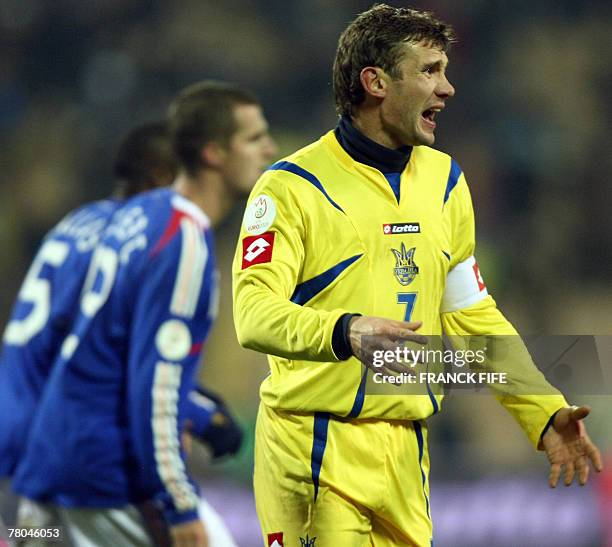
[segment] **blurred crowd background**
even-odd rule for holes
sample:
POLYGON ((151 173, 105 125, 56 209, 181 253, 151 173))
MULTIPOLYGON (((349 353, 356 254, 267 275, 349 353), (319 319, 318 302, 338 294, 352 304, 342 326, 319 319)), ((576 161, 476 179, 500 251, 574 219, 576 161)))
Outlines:
MULTIPOLYGON (((371 5, 372 1, 228 0, 101 0, 0 0, 0 328, 4 325, 23 276, 43 234, 67 211, 84 201, 107 196, 112 187, 110 160, 119 137, 136 124, 162 117, 170 100, 183 86, 206 77, 234 81, 253 89, 261 98, 282 156, 313 140, 336 124, 331 87, 331 67, 339 34, 354 16, 371 5)), ((460 40, 451 51, 448 75, 458 92, 439 119, 436 147, 450 153, 462 166, 472 190, 477 220, 477 254, 486 283, 505 313, 523 333, 612 335, 612 191, 608 188, 612 166, 612 39, 612 3, 601 0, 465 0, 416 0, 411 4, 392 1, 388 3, 429 9, 454 25, 460 40)), ((546 489, 547 467, 542 455, 537 457, 518 428, 491 397, 480 395, 447 399, 446 412, 430 420, 434 517, 437 510, 442 533, 452 537, 436 545, 462 545, 452 534, 448 506, 464 503, 465 515, 454 515, 459 531, 488 516, 499 503, 482 496, 497 492, 505 501, 503 516, 513 514, 517 526, 526 527, 522 511, 546 489)), ((207 350, 202 378, 226 396, 250 432, 254 422, 260 381, 268 370, 264 357, 239 349, 232 326, 230 266, 242 212, 238 209, 217 231, 218 258, 222 276, 221 313, 207 350)), ((219 503, 242 492, 246 516, 252 509, 249 494, 252 452, 248 442, 237 461, 196 471, 214 487, 219 503)), ((565 537, 569 545, 603 545, 604 513, 598 514, 597 488, 554 492, 541 507, 576 503, 594 519, 580 522, 580 541, 565 537)), ((592 437, 610 453, 612 445, 610 398, 586 396, 577 403, 591 403, 596 412, 588 421, 592 437)), ((247 516, 231 521, 245 546, 259 542, 247 516)), ((486 530, 465 545, 502 545, 504 541, 486 530)), ((563 537, 550 544, 565 545, 563 537)))

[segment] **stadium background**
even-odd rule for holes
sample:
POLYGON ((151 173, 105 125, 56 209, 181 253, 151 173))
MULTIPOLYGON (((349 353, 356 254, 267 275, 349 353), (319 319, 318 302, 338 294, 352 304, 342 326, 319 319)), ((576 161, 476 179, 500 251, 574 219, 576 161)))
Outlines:
MULTIPOLYGON (((4 326, 14 297, 42 235, 67 211, 84 201, 108 195, 112 185, 109 159, 119 136, 135 124, 160 117, 174 94, 185 85, 205 77, 236 81, 253 89, 261 98, 282 155, 308 143, 335 124, 331 86, 331 66, 338 35, 355 14, 372 4, 366 1, 226 0, 141 1, 137 0, 1 0, 0 5, 0 247, 1 251, 0 326, 4 326)), ((469 178, 476 210, 479 261, 489 288, 508 317, 525 333, 612 334, 612 246, 610 174, 612 170, 610 126, 612 110, 612 3, 601 1, 547 0, 506 2, 501 0, 415 1, 413 7, 432 9, 455 26, 460 40, 450 54, 449 77, 458 91, 439 120, 436 146, 456 157, 469 178)), ((535 455, 518 428, 490 396, 480 395, 447 399, 445 411, 430 421, 432 505, 437 546, 601 546, 612 515, 601 503, 601 492, 612 498, 610 478, 582 489, 548 491, 545 457, 535 455)), ((222 274, 221 314, 207 349, 203 379, 226 396, 250 432, 258 403, 258 385, 268 369, 263 357, 239 348, 232 328, 230 265, 241 216, 239 209, 217 231, 218 258, 222 274)), ((248 442, 239 459, 212 467, 196 466, 206 493, 227 519, 242 546, 260 544, 250 491, 251 449, 248 442)), ((589 430, 600 447, 612 453, 611 398, 588 396, 577 402, 593 404, 597 414, 588 419, 589 430)))

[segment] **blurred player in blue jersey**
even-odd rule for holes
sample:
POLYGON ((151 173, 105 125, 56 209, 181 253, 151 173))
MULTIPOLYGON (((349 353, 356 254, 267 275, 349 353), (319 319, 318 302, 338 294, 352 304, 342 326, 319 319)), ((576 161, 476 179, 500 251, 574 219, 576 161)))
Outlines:
MULTIPOLYGON (((23 283, 4 334, 2 352, 0 356, 0 481, 11 476, 23 453, 31 421, 63 339, 71 326, 92 251, 110 217, 122 201, 142 191, 170 184, 176 173, 177 165, 169 135, 164 123, 156 122, 137 127, 125 136, 117 150, 113 167, 116 180, 113 196, 109 199, 89 203, 71 212, 46 235, 23 283)), ((4 489, 5 501, 0 508, 7 517, 7 522, 13 522, 16 500, 4 489)))
POLYGON ((456 161, 432 147, 438 115, 455 92, 446 75, 448 49, 454 38, 452 29, 428 13, 380 4, 359 15, 340 36, 333 72, 336 105, 341 117, 337 127, 313 143, 271 166, 255 185, 247 208, 234 262, 234 316, 238 337, 243 346, 269 354, 271 374, 263 381, 256 433, 254 484, 257 508, 266 546, 357 546, 430 545, 432 541, 429 494, 426 418, 439 411, 443 396, 424 382, 410 391, 375 392, 371 374, 407 372, 398 362, 377 368, 371 353, 409 341, 425 345, 425 335, 506 335, 512 358, 512 382, 527 388, 515 396, 499 396, 500 402, 515 417, 535 447, 545 450, 551 463, 550 484, 554 486, 564 465, 566 485, 571 483, 576 472, 581 485, 587 481, 590 460, 600 470, 601 460, 581 421, 590 409, 572 407, 538 372, 515 331, 488 294, 474 258, 474 218, 467 181, 456 161))
POLYGON ((0 478, 12 475, 22 454, 32 418, 62 341, 69 331, 78 306, 78 299, 92 253, 110 217, 123 201, 142 191, 170 184, 176 172, 176 162, 167 130, 163 123, 152 123, 137 128, 129 133, 121 144, 116 155, 114 169, 117 181, 113 198, 87 204, 70 213, 46 235, 23 283, 3 337, 3 346, 0 361, 0 478))
POLYGON ((16 489, 31 498, 62 507, 76 542, 85 541, 96 527, 119 542, 150 542, 142 530, 135 531, 124 519, 134 513, 128 504, 154 499, 163 506, 176 544, 205 543, 205 533, 197 518, 195 490, 185 474, 179 424, 193 421, 187 403, 199 352, 214 313, 214 263, 209 226, 223 217, 236 197, 249 188, 274 151, 257 101, 247 94, 230 86, 208 84, 193 88, 177 100, 171 117, 177 151, 185 167, 172 188, 132 199, 115 213, 93 255, 82 293, 79 311, 54 368, 30 437, 30 445, 15 477, 16 489))
MULTIPOLYGON (((142 125, 129 132, 118 146, 113 168, 117 183, 112 198, 87 204, 70 213, 46 236, 25 280, 3 337, 3 347, 0 359, 0 480, 11 476, 23 453, 31 421, 61 344, 71 325, 92 252, 108 220, 123 201, 140 192, 171 184, 179 167, 165 123, 157 122, 142 125)), ((242 433, 225 404, 216 394, 199 386, 190 394, 186 412, 186 430, 205 445, 213 458, 235 453, 241 443, 242 433)), ((3 506, 8 522, 13 522, 15 501, 6 491, 3 506)), ((55 517, 38 514, 46 522, 55 517)), ((33 508, 25 504, 26 513, 33 508)))

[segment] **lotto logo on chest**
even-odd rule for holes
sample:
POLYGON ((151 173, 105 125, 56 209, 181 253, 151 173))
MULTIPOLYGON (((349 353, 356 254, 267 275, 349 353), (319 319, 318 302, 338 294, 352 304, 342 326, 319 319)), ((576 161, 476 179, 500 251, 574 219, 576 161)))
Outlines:
POLYGON ((393 235, 406 234, 421 233, 420 224, 417 222, 407 222, 403 223, 389 223, 383 224, 383 235, 393 235))

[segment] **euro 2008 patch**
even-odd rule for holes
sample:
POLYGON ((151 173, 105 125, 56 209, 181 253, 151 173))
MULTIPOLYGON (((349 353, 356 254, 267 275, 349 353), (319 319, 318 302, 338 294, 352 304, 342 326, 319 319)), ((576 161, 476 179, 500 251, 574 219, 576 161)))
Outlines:
POLYGON ((244 220, 244 226, 247 233, 257 235, 262 234, 268 230, 273 223, 276 215, 275 203, 271 197, 265 194, 261 194, 254 198, 245 211, 244 220))

